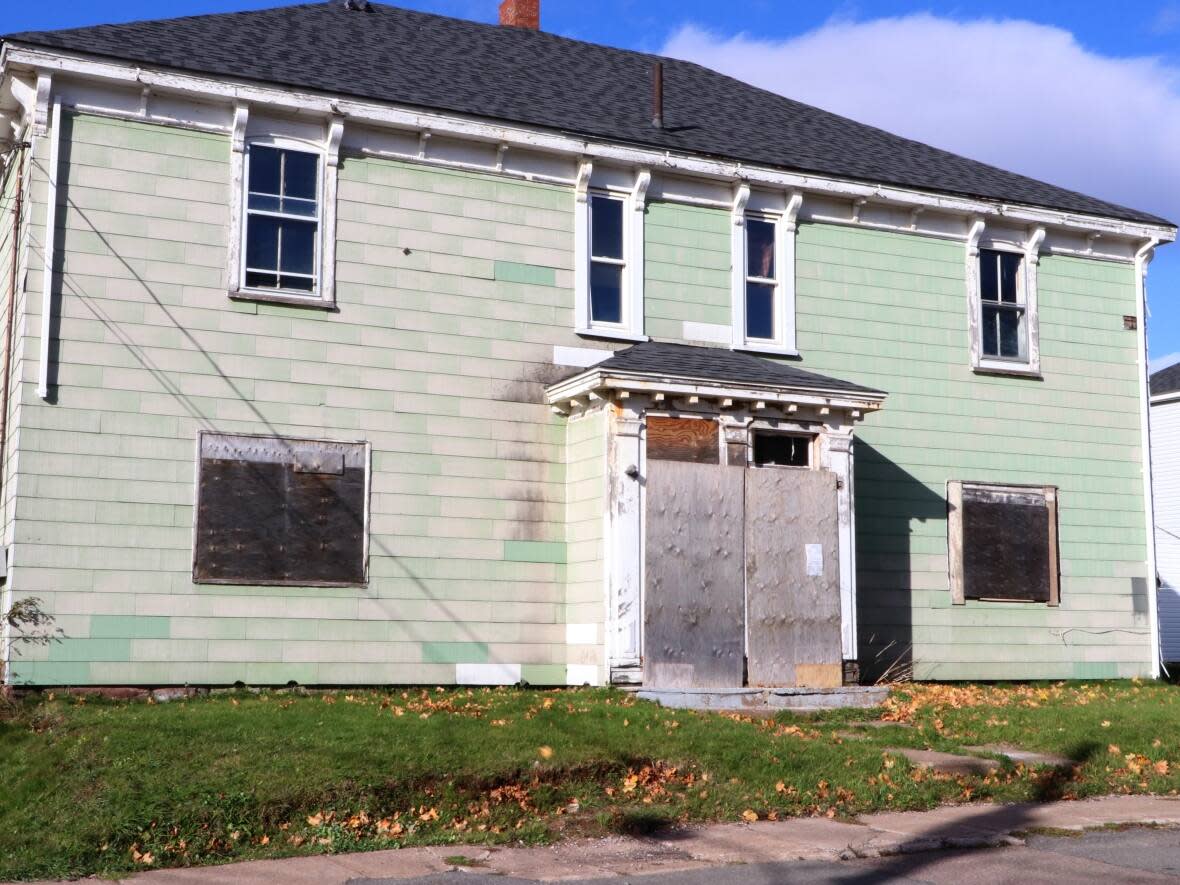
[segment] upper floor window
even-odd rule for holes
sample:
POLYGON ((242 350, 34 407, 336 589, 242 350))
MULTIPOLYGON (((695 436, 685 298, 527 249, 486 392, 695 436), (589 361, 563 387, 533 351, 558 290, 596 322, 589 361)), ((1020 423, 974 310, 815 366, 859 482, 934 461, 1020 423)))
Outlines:
POLYGON ((748 217, 746 223, 745 337, 749 341, 775 342, 778 338, 777 331, 781 310, 776 304, 778 284, 776 265, 776 224, 768 219, 748 217))
POLYGON ((248 151, 243 256, 243 279, 245 289, 314 294, 318 292, 321 213, 320 178, 321 157, 316 153, 256 144, 251 144, 248 151))
POLYGON ((575 193, 574 229, 575 233, 575 330, 582 335, 630 341, 644 341, 644 229, 647 188, 651 180, 651 173, 642 169, 633 175, 618 169, 594 170, 593 164, 586 161, 580 165, 575 193))
POLYGON ((732 270, 732 331, 734 348, 775 354, 796 355, 795 312, 795 244, 798 212, 803 198, 797 194, 752 193, 743 185, 738 190, 733 209, 732 270))
POLYGON ((590 317, 592 325, 605 324, 619 326, 624 322, 624 302, 626 290, 625 202, 619 197, 596 193, 590 197, 590 317))
POLYGON ((982 219, 976 219, 970 227, 967 238, 967 271, 971 366, 978 372, 1040 377, 1039 323, 1037 290, 1040 250, 1046 236, 1045 228, 1040 227, 1024 232, 1005 227, 989 230, 982 219))
POLYGON ((1027 361, 1028 341, 1026 314, 1026 292, 1023 277, 1023 257, 1020 253, 985 249, 980 251, 981 346, 983 357, 1027 361))

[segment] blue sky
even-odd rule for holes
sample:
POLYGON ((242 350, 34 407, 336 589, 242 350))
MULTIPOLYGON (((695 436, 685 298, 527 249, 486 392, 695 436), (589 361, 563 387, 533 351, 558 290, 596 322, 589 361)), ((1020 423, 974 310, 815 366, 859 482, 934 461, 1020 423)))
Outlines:
MULTIPOLYGON (((822 107, 1004 167, 1180 221, 1180 0, 1042 2, 1034 4, 990 0, 937 6, 901 0, 812 5, 781 0, 542 0, 544 29, 567 36, 686 57, 822 107)), ((74 0, 66 4, 9 4, 0 17, 0 33, 100 23, 279 6, 276 0, 74 0)), ((1180 244, 1159 249, 1149 277, 1151 357, 1161 363, 1180 360, 1180 244)), ((494 22, 498 0, 401 0, 400 6, 494 22)))

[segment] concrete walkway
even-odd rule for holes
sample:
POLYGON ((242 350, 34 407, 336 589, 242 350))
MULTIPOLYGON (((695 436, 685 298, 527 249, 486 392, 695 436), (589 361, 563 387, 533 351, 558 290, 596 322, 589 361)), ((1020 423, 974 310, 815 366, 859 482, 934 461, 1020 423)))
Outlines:
POLYGON ((1023 844, 1020 834, 1033 830, 1081 830, 1111 824, 1163 824, 1180 826, 1180 800, 1158 797, 1119 796, 1081 801, 1038 804, 949 806, 927 812, 904 812, 867 815, 852 823, 806 818, 748 824, 720 824, 677 831, 650 838, 613 837, 595 840, 572 840, 544 848, 494 848, 449 846, 241 863, 228 866, 146 872, 124 880, 139 885, 211 885, 215 883, 305 885, 342 885, 354 880, 388 880, 411 879, 456 869, 447 859, 462 855, 474 862, 469 870, 531 882, 606 878, 695 871, 730 864, 758 865, 795 861, 831 861, 904 855, 941 849, 1023 844))

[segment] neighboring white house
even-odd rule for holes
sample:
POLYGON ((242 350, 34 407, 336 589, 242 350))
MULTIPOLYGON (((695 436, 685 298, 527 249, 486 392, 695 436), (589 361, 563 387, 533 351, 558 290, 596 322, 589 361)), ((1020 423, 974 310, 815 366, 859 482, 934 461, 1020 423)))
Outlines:
POLYGON ((1161 656, 1165 662, 1180 662, 1180 363, 1154 373, 1151 377, 1151 439, 1154 499, 1157 545, 1157 568, 1159 580, 1158 601, 1161 656))

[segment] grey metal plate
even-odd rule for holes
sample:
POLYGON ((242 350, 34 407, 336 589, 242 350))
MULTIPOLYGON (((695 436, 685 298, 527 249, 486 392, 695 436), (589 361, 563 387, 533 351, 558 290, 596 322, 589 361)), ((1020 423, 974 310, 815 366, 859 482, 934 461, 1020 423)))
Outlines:
POLYGON ((750 686, 840 685, 842 661, 836 475, 828 471, 768 468, 745 470, 745 553, 749 627, 748 672, 750 686))
POLYGON ((644 686, 670 688, 738 687, 742 684, 744 664, 743 511, 743 468, 656 460, 648 461, 644 686))

